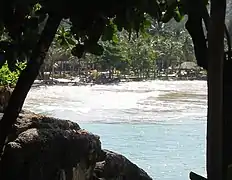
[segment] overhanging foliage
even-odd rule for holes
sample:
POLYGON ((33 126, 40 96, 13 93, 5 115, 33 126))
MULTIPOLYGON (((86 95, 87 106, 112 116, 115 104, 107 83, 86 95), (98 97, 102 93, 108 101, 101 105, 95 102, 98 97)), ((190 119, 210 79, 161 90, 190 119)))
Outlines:
POLYGON ((34 47, 37 42, 43 28, 46 23, 47 16, 51 15, 67 19, 68 25, 71 25, 70 32, 63 33, 64 36, 72 36, 76 39, 73 41, 66 42, 64 37, 60 37, 60 43, 63 45, 71 44, 73 47, 72 54, 80 58, 86 51, 97 55, 101 55, 104 49, 98 42, 100 38, 104 41, 110 41, 117 42, 116 32, 124 29, 128 31, 130 35, 132 31, 145 33, 146 28, 150 27, 151 23, 153 19, 166 23, 173 18, 178 22, 182 20, 185 14, 186 14, 202 4, 196 2, 203 2, 200 0, 196 1, 193 8, 190 0, 125 0, 118 0, 108 1, 104 0, 96 1, 92 1, 88 0, 84 1, 78 6, 77 2, 73 0, 51 0, 47 1, 39 0, 29 0, 25 1, 17 0, 4 0, 0 2, 0 33, 5 33, 9 35, 10 39, 0 42, 0 49, 4 56, 3 61, 0 62, 0 67, 7 60, 10 69, 14 70, 16 61, 22 61, 29 58, 34 47))

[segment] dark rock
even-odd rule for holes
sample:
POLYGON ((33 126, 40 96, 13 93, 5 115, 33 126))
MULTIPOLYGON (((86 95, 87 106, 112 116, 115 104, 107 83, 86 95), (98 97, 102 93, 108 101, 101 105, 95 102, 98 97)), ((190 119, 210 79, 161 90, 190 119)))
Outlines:
POLYGON ((1 86, 0 89, 0 112, 4 112, 4 111, 8 104, 8 102, 13 91, 13 89, 7 86, 1 86))
POLYGON ((23 111, 19 116, 16 123, 13 126, 12 131, 9 137, 9 141, 13 141, 19 134, 28 129, 36 128, 37 129, 51 129, 68 130, 72 130, 77 131, 81 129, 79 125, 70 121, 66 120, 62 120, 57 118, 49 117, 37 114, 27 111, 23 111))
MULTIPOLYGON (((125 157, 119 154, 106 150, 102 150, 101 147, 100 138, 80 128, 79 125, 73 122, 44 116, 25 111, 22 111, 13 127, 11 132, 8 137, 2 158, 0 164, 0 168, 1 178, 5 180, 152 180, 147 174, 147 173, 131 162, 125 157)), ((2 115, 0 112, 0 118, 2 115)))
POLYGON ((13 128, 15 130, 11 134, 3 153, 1 164, 1 171, 3 179, 12 180, 54 180, 59 179, 74 180, 90 179, 93 174, 93 171, 97 160, 101 152, 101 146, 99 137, 81 129, 77 124, 70 121, 65 121, 33 114, 21 114, 13 128))
POLYGON ((152 178, 143 170, 123 156, 114 152, 107 150, 103 150, 104 156, 102 154, 100 161, 96 164, 94 172, 95 172, 95 176, 99 179, 108 180, 152 180, 152 178))

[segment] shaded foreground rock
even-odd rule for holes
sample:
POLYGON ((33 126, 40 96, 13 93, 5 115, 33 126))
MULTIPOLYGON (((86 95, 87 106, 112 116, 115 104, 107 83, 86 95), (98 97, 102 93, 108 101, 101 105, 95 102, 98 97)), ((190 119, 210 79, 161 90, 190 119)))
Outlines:
POLYGON ((0 111, 1 113, 4 112, 4 111, 8 104, 8 102, 13 91, 13 89, 7 86, 0 86, 0 111))
POLYGON ((147 173, 136 165, 131 162, 125 157, 121 155, 111 151, 107 150, 103 150, 105 157, 100 161, 96 163, 95 170, 94 170, 96 177, 101 178, 105 180, 152 180, 147 173))
POLYGON ((59 120, 54 118, 50 118, 34 114, 23 113, 25 114, 21 114, 14 126, 12 132, 9 137, 8 142, 5 148, 1 163, 1 170, 4 179, 9 180, 55 180, 61 179, 72 180, 74 175, 76 179, 90 179, 94 169, 97 159, 101 152, 101 146, 99 137, 80 129, 78 125, 69 121, 59 120))
POLYGON ((2 159, 0 168, 2 177, 5 180, 88 180, 92 179, 105 180, 151 180, 151 178, 142 170, 123 156, 106 150, 102 150, 99 136, 90 133, 80 128, 79 125, 70 121, 57 119, 44 116, 28 112, 22 112, 13 127, 13 129, 8 138, 2 159))

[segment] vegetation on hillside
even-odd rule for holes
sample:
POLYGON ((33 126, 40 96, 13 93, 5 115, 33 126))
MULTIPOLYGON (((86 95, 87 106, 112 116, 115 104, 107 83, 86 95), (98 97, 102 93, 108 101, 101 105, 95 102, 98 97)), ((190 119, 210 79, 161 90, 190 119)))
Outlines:
MULTIPOLYGON (((105 41, 103 36, 98 43, 103 47, 104 50, 102 55, 96 55, 89 53, 85 53, 80 59, 73 56, 71 50, 75 41, 74 37, 70 33, 70 26, 61 23, 60 27, 51 47, 50 48, 46 59, 45 64, 42 68, 42 72, 48 71, 52 75, 56 71, 60 76, 62 71, 69 72, 73 77, 82 74, 86 74, 92 70, 96 70, 99 72, 104 72, 108 71, 110 78, 112 74, 129 75, 135 76, 141 78, 156 78, 161 73, 167 74, 167 73, 179 70, 181 63, 186 62, 196 62, 194 55, 193 45, 190 37, 186 31, 182 28, 178 28, 170 30, 170 28, 162 27, 164 23, 157 23, 157 21, 153 21, 151 25, 149 25, 146 33, 140 34, 132 33, 130 34, 126 31, 117 32, 114 36, 114 40, 109 40, 105 41)), ((171 23, 175 26, 175 21, 171 23)))

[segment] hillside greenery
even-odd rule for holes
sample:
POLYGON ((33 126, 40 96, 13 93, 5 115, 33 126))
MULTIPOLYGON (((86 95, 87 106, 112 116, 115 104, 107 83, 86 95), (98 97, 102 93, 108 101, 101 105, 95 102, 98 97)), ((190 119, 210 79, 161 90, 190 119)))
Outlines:
POLYGON ((65 22, 61 23, 59 29, 46 57, 45 65, 42 68, 42 72, 46 71, 51 72, 55 70, 60 71, 73 71, 72 75, 77 75, 85 73, 92 70, 96 70, 99 72, 104 72, 108 71, 110 75, 116 72, 121 74, 134 76, 144 78, 156 78, 156 76, 162 72, 167 72, 168 69, 177 69, 185 61, 196 62, 194 54, 193 45, 190 37, 186 31, 175 22, 171 21, 169 26, 158 22, 153 20, 152 24, 148 24, 148 27, 145 33, 131 33, 131 34, 124 30, 116 33, 112 40, 105 40, 103 36, 98 43, 103 47, 104 51, 101 55, 95 55, 90 53, 86 53, 80 58, 73 56, 73 51, 72 50, 75 40, 73 36, 71 35, 69 25, 65 22), (172 29, 168 26, 175 27, 172 29))

